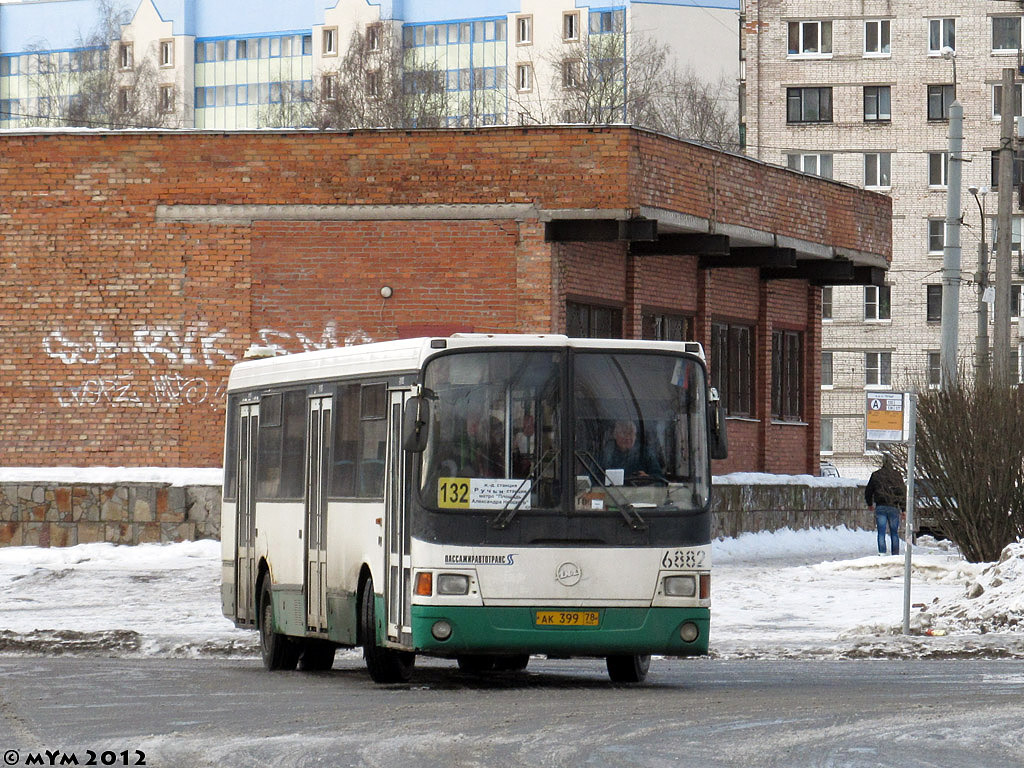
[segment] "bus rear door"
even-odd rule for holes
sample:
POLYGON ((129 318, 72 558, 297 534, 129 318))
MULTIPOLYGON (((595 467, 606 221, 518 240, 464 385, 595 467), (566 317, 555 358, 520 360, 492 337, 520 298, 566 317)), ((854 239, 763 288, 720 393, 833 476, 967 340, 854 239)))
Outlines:
POLYGON ((309 427, 307 432, 306 467, 307 482, 306 491, 306 557, 305 580, 306 606, 306 623, 308 631, 327 632, 327 487, 332 436, 332 396, 314 396, 309 401, 309 427))

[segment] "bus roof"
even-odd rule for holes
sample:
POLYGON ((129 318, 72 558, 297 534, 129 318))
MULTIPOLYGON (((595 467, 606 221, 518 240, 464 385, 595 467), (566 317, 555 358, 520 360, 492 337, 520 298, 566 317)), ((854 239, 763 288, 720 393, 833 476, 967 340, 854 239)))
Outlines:
POLYGON ((501 347, 569 347, 579 349, 638 350, 663 351, 693 355, 704 361, 704 353, 700 344, 695 342, 678 342, 572 338, 556 334, 473 334, 463 333, 445 337, 430 337, 371 343, 241 361, 232 367, 228 383, 228 392, 242 391, 289 382, 312 381, 370 375, 388 375, 418 372, 428 358, 444 350, 459 349, 491 349, 501 347))

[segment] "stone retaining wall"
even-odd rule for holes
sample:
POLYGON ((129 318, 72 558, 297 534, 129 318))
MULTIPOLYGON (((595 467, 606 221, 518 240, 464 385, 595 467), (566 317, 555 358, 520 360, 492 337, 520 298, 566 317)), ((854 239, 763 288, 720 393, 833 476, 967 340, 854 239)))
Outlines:
POLYGON ((714 537, 733 537, 745 532, 772 531, 784 528, 799 529, 845 526, 849 528, 871 530, 875 528, 874 516, 864 505, 864 485, 822 486, 795 484, 715 484, 713 507, 715 513, 712 532, 714 537))
POLYGON ((188 540, 219 537, 221 490, 219 486, 174 486, 167 484, 43 484, 1 483, 0 488, 0 546, 71 546, 82 543, 103 542, 131 544, 188 540))
MULTIPOLYGON (((130 544, 177 541, 220 537, 220 486, 180 486, 152 483, 98 484, 46 484, 0 483, 0 546, 69 546, 91 542, 130 544)), ((744 532, 840 526, 873 530, 874 518, 863 506, 863 486, 823 486, 763 483, 759 484, 715 484, 713 536, 733 536, 744 532)))

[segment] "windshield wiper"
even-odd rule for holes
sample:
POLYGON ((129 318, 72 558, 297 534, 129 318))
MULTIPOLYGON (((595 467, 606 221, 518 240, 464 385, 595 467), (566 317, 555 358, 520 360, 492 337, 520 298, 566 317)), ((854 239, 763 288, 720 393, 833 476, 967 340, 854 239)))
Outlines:
POLYGON ((527 493, 520 494, 529 483, 531 490, 533 485, 539 478, 540 474, 546 465, 554 461, 555 451, 549 449, 536 464, 509 498, 502 510, 492 521, 492 526, 499 529, 506 528, 519 511, 528 495, 527 493), (518 495, 519 499, 513 507, 509 506, 518 495))
POLYGON ((605 470, 593 455, 586 451, 577 450, 574 454, 588 472, 601 483, 604 490, 616 504, 620 513, 633 531, 647 530, 647 525, 634 506, 625 500, 615 488, 605 470))

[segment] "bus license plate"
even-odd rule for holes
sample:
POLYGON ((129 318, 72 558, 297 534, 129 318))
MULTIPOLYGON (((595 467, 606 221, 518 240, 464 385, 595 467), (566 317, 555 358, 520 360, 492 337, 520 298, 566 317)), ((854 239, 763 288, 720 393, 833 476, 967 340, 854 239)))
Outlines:
POLYGON ((599 613, 595 611, 537 611, 536 615, 535 624, 539 626, 599 626, 599 613))

